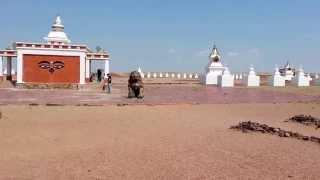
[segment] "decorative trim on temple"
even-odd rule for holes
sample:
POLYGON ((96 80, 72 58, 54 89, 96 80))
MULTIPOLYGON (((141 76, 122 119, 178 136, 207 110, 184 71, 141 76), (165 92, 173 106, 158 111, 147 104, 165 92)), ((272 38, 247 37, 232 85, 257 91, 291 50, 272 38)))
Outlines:
MULTIPOLYGON (((104 52, 92 52, 88 49, 86 45, 77 45, 71 44, 65 45, 67 44, 61 45, 50 44, 42 43, 31 43, 17 42, 14 44, 14 48, 17 49, 28 49, 33 50, 31 49, 37 50, 41 49, 45 50, 49 49, 58 50, 71 50, 75 51, 86 52, 86 56, 88 60, 109 60, 110 55, 108 53, 104 52)), ((16 57, 17 55, 17 50, 0 50, 0 56, 12 57, 16 57)))
POLYGON ((105 53, 87 53, 86 56, 87 54, 87 59, 90 60, 109 60, 109 54, 105 53))
POLYGON ((0 56, 5 57, 16 57, 17 55, 17 51, 15 50, 0 50, 0 56))
POLYGON ((18 49, 19 48, 37 49, 58 49, 62 50, 63 49, 70 50, 74 50, 87 51, 85 52, 89 51, 89 50, 86 45, 82 45, 68 44, 56 44, 38 43, 30 43, 20 42, 16 42, 14 45, 14 47, 18 49))

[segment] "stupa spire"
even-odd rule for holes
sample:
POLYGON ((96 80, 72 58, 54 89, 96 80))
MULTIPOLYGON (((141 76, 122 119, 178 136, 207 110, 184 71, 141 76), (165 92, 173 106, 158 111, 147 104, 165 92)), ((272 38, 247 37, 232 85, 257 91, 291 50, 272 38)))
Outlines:
POLYGON ((288 60, 285 67, 286 68, 288 69, 292 67, 291 66, 289 60, 288 60))
POLYGON ((219 62, 221 58, 220 54, 215 44, 214 43, 212 51, 209 57, 211 61, 212 60, 214 62, 219 62))
POLYGON ((53 31, 54 30, 57 29, 58 30, 62 30, 63 32, 64 26, 62 23, 61 17, 58 15, 57 15, 55 20, 52 26, 53 31))
POLYGON ((52 26, 51 26, 52 28, 47 37, 43 38, 49 43, 60 44, 66 44, 71 42, 68 38, 65 32, 64 31, 64 24, 63 26, 62 21, 60 15, 57 15, 54 22, 52 26))

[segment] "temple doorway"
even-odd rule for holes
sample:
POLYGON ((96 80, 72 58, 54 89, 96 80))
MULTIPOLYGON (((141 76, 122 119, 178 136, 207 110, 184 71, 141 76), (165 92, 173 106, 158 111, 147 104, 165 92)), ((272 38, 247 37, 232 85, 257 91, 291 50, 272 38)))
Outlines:
POLYGON ((90 67, 90 71, 91 82, 101 82, 103 79, 105 75, 105 71, 104 69, 105 65, 104 61, 98 60, 91 60, 90 67))

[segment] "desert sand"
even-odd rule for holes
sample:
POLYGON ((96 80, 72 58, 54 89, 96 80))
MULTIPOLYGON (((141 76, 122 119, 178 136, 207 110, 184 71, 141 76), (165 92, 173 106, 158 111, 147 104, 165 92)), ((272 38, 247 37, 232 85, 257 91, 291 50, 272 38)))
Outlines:
POLYGON ((167 105, 136 105, 122 106, 110 105, 98 107, 72 106, 58 106, 54 107, 44 106, 12 105, 0 106, 2 117, 0 121, 0 179, 102 179, 250 179, 319 179, 320 155, 320 145, 315 143, 263 134, 245 133, 229 129, 230 126, 242 121, 250 120, 309 135, 320 137, 320 130, 290 122, 284 122, 287 118, 296 114, 309 114, 320 118, 320 103, 285 103, 281 104, 265 103, 235 104, 167 105))

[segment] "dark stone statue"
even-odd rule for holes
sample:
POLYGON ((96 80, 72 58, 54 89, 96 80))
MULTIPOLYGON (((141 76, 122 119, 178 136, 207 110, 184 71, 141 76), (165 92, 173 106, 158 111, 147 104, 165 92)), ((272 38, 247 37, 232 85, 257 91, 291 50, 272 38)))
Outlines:
POLYGON ((133 98, 135 97, 140 99, 144 97, 143 90, 144 92, 144 86, 142 80, 142 78, 139 72, 138 71, 134 71, 130 73, 130 76, 128 82, 128 98, 133 98))

